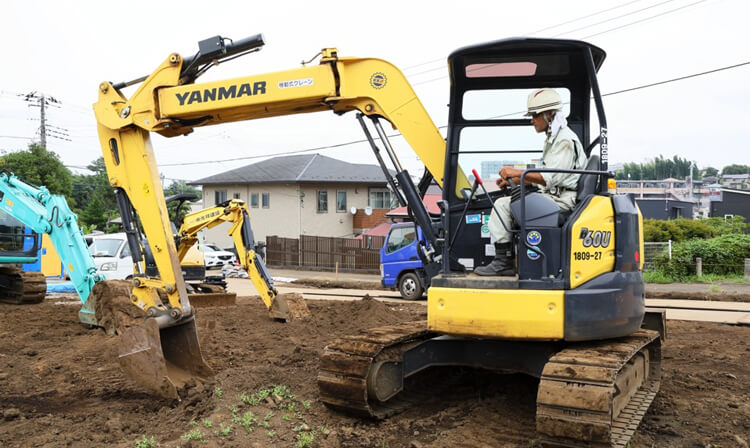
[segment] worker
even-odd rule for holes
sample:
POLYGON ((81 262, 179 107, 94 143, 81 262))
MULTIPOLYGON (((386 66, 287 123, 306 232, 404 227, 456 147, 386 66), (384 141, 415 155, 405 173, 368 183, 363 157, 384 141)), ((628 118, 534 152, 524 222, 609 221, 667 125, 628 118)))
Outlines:
MULTIPOLYGON (((581 143, 576 135, 567 125, 560 96, 554 89, 544 88, 530 92, 527 101, 527 113, 537 133, 546 133, 540 168, 555 169, 583 169, 587 162, 581 143)), ((511 196, 504 196, 496 200, 488 224, 491 237, 494 241, 495 257, 489 264, 476 268, 473 272, 485 276, 515 276, 515 267, 510 229, 513 224, 511 212, 511 196)), ((579 174, 543 172, 545 173, 528 173, 525 177, 526 184, 536 184, 540 189, 540 193, 550 198, 563 210, 573 209, 576 201, 576 191, 579 174)), ((508 178, 519 186, 523 170, 505 165, 499 172, 500 177, 497 181, 498 186, 502 188, 509 186, 508 178)))

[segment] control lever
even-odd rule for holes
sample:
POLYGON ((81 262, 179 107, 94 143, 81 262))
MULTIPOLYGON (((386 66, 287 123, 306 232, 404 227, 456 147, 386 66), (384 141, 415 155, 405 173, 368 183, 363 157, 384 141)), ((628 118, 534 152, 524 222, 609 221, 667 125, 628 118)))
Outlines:
MULTIPOLYGON (((512 233, 518 232, 510 229, 508 225, 504 222, 500 214, 497 210, 494 203, 488 193, 484 186, 482 181, 475 169, 473 169, 472 172, 475 177, 476 182, 481 185, 486 197, 490 203, 494 212, 496 213, 501 223, 507 232, 512 233)), ((509 176, 506 180, 511 185, 516 185, 509 176)))
POLYGON ((451 239, 449 243, 449 247, 452 247, 453 243, 458 235, 469 205, 471 202, 477 189, 479 184, 481 184, 481 179, 474 168, 472 171, 475 177, 474 183, 473 183, 469 197, 467 200, 460 219, 458 223, 458 226, 451 239))

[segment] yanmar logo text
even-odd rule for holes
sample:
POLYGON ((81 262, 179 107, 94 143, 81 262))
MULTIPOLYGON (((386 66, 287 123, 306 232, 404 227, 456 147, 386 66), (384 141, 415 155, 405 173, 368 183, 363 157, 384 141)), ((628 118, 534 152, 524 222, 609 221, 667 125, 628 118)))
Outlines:
POLYGON ((212 101, 222 101, 220 100, 239 98, 245 96, 263 95, 266 94, 266 81, 258 81, 251 84, 247 83, 216 88, 208 89, 199 89, 186 92, 182 94, 178 93, 175 94, 180 106, 187 104, 200 103, 212 101))

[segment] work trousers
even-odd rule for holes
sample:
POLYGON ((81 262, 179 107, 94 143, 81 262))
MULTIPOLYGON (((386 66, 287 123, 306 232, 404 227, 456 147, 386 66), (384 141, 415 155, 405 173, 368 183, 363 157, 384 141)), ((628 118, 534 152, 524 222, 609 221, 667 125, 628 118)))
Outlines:
MULTIPOLYGON (((511 241, 511 234, 503 225, 500 220, 502 217, 502 221, 508 229, 512 229, 515 224, 511 211, 511 197, 507 196, 496 199, 494 207, 497 212, 491 210, 491 215, 488 224, 492 242, 507 243, 511 241), (498 212, 500 216, 498 219, 498 212)), ((576 196, 576 191, 564 191, 559 196, 546 193, 540 193, 553 200, 559 206, 561 210, 570 210, 575 206, 576 196)))

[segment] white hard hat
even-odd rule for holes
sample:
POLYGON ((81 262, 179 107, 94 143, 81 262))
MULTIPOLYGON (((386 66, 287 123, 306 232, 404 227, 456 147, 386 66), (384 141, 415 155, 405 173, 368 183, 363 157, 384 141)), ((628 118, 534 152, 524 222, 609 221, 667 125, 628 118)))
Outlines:
POLYGON ((527 111, 526 116, 529 116, 550 110, 558 110, 562 109, 562 101, 560 95, 553 89, 547 88, 543 88, 531 92, 528 97, 527 102, 527 111))

